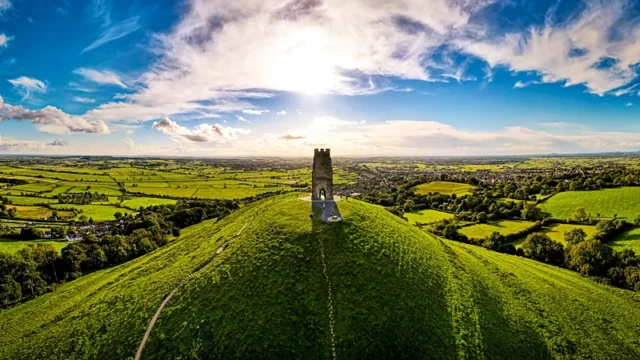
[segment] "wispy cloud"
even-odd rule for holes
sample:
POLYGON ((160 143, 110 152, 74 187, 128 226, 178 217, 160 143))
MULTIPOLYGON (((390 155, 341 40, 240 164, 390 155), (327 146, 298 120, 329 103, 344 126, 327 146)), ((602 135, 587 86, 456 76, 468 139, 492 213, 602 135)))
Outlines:
POLYGON ((266 109, 246 109, 241 111, 246 114, 256 115, 260 115, 264 113, 268 113, 270 111, 266 109))
POLYGON ((540 83, 542 82, 533 80, 534 81, 521 82, 523 81, 518 81, 514 84, 513 88, 516 89, 524 88, 525 87, 536 84, 542 84, 540 83))
POLYGON ((251 121, 247 120, 247 119, 239 115, 236 115, 236 116, 238 120, 239 121, 247 123, 251 123, 251 121))
POLYGON ((275 114, 282 116, 286 115, 288 113, 284 110, 280 110, 282 111, 279 111, 275 114))
POLYGON ((635 85, 621 89, 615 91, 612 93, 616 96, 620 96, 632 93, 635 88, 640 84, 635 84, 635 85))
POLYGON ((77 97, 73 97, 73 99, 75 102, 84 103, 95 103, 95 100, 93 99, 84 97, 76 96, 77 97))
POLYGON ((108 27, 111 23, 110 8, 111 4, 111 0, 94 0, 90 8, 93 20, 100 23, 102 27, 108 27))
POLYGON ((629 107, 633 106, 633 103, 629 102, 628 103, 627 102, 625 106, 627 107, 629 107))
POLYGON ((83 49, 81 53, 84 53, 95 49, 108 43, 112 41, 117 40, 127 35, 140 29, 139 18, 138 16, 135 16, 118 23, 104 30, 96 40, 87 47, 83 49))
POLYGON ((547 22, 544 26, 534 27, 522 33, 510 33, 498 38, 474 39, 460 39, 456 42, 466 51, 487 61, 491 66, 504 65, 516 72, 527 71, 535 71, 541 75, 541 81, 547 83, 561 82, 566 86, 584 84, 591 93, 601 95, 630 83, 637 75, 632 65, 640 62, 640 27, 626 15, 627 1, 623 0, 602 1, 586 0, 585 9, 568 17, 570 20, 556 24, 547 22))
POLYGON ((128 87, 117 74, 111 71, 102 71, 93 69, 85 68, 80 68, 75 70, 74 69, 74 73, 82 76, 86 79, 93 82, 101 84, 110 84, 119 86, 123 88, 128 88, 128 87))
POLYGON ((0 16, 4 15, 4 13, 12 7, 11 1, 9 0, 0 0, 0 16))
POLYGON ((14 87, 23 97, 22 99, 25 100, 29 98, 33 92, 41 93, 45 93, 47 91, 47 87, 45 83, 37 79, 24 76, 17 78, 8 80, 14 87))

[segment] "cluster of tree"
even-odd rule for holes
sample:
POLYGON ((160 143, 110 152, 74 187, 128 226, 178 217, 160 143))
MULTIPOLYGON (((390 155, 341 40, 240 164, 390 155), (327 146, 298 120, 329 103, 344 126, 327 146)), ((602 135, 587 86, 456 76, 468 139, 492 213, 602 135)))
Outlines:
POLYGON ((6 203, 3 202, 0 206, 0 218, 12 218, 16 217, 17 213, 17 211, 15 207, 10 207, 12 208, 7 207, 6 203))
MULTIPOLYGON (((506 236, 496 232, 482 239, 471 240, 459 232, 458 222, 450 218, 433 224, 428 227, 428 231, 448 239, 475 244, 496 251, 528 257, 538 261, 575 270, 581 274, 612 285, 640 291, 640 258, 630 249, 618 252, 614 250, 605 243, 630 228, 631 224, 620 219, 600 220, 596 226, 596 232, 592 238, 588 238, 585 232, 579 228, 573 229, 565 234, 566 247, 550 238, 545 233, 537 232, 541 229, 543 222, 539 221, 531 228, 506 236), (512 242, 528 234, 520 249, 515 248, 512 242)), ((640 217, 635 221, 640 225, 640 217)))
POLYGON ((3 183, 15 185, 20 185, 27 184, 30 183, 26 180, 22 179, 10 178, 0 177, 0 183, 3 183))
POLYGON ((568 268, 576 271, 585 276, 593 278, 598 281, 619 287, 640 291, 640 258, 631 250, 615 251, 596 236, 588 239, 583 229, 575 228, 565 234, 566 247, 550 238, 545 233, 535 233, 528 236, 522 244, 523 255, 539 261, 568 268))
POLYGON ((109 200, 108 196, 104 194, 100 194, 97 192, 92 193, 88 191, 81 193, 61 193, 56 196, 56 198, 60 204, 77 204, 81 205, 86 204, 90 204, 93 202, 108 202, 109 200))
POLYGON ((152 251, 158 247, 166 244, 166 233, 156 225, 149 228, 135 230, 127 236, 121 235, 108 235, 99 239, 94 236, 87 236, 84 241, 72 243, 63 248, 60 255, 50 244, 41 244, 31 245, 22 249, 15 254, 0 252, 0 302, 6 307, 37 296, 54 289, 57 284, 75 279, 87 273, 109 266, 121 263, 152 251))
POLYGON ((396 191, 378 200, 378 204, 394 208, 394 213, 399 213, 428 209, 432 209, 455 214, 457 220, 481 223, 497 219, 523 219, 534 221, 543 219, 544 215, 533 202, 523 201, 511 201, 489 196, 481 192, 477 192, 459 197, 454 194, 450 195, 438 193, 416 194, 413 187, 407 188, 403 186, 396 191), (400 206, 393 206, 393 204, 403 204, 400 206))

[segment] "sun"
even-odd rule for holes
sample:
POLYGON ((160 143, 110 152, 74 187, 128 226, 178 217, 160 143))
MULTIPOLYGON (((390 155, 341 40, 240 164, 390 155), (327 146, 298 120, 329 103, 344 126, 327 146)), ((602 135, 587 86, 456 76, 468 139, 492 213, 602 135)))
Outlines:
POLYGON ((283 90, 313 95, 317 94, 330 93, 338 87, 340 82, 340 76, 337 70, 335 57, 330 48, 326 36, 321 30, 309 29, 294 35, 290 38, 285 40, 284 50, 272 70, 272 75, 283 90))

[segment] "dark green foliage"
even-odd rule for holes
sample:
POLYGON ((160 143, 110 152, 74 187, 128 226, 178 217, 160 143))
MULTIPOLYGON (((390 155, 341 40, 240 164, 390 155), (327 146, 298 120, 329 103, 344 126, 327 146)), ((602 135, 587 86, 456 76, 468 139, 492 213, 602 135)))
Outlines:
POLYGON ((565 233, 564 237, 567 244, 574 245, 578 244, 582 242, 586 239, 587 236, 583 229, 579 228, 575 228, 565 233))
POLYGON ((529 257, 536 260, 551 264, 560 265, 564 263, 564 256, 563 245, 550 239, 545 233, 534 233, 529 235, 528 235, 522 245, 522 249, 525 256, 529 257))

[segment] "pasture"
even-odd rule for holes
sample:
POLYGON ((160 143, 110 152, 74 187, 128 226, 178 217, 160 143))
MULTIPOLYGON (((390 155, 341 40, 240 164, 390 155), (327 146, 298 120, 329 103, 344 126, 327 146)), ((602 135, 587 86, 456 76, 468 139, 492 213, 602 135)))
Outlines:
POLYGON ((123 214, 128 213, 132 213, 132 211, 109 205, 87 205, 65 204, 55 204, 51 207, 58 209, 63 209, 74 208, 80 211, 74 219, 77 220, 83 215, 87 217, 87 219, 91 218, 95 221, 110 221, 115 219, 114 215, 117 211, 123 214))
POLYGON ((475 188, 474 186, 467 184, 450 182, 442 181, 437 181, 421 184, 415 187, 416 191, 416 194, 427 194, 432 192, 445 194, 450 195, 454 194, 457 196, 462 196, 471 193, 475 188))
POLYGON ((69 242, 62 240, 59 241, 55 240, 31 240, 27 241, 23 240, 5 239, 0 238, 0 252, 5 252, 13 254, 17 252, 21 249, 30 245, 41 244, 51 244, 59 253, 65 246, 69 245, 69 242))
POLYGON ((519 232, 529 228, 536 224, 532 222, 519 220, 499 220, 488 223, 472 225, 460 228, 459 232, 471 239, 480 239, 490 235, 494 232, 497 232, 503 235, 507 235, 519 232))
POLYGON ((414 224, 418 223, 425 224, 433 223, 441 220, 453 218, 453 215, 448 213, 429 209, 411 213, 404 213, 403 217, 407 219, 409 223, 414 224))
POLYGON ((615 215, 619 218, 623 218, 629 222, 633 222, 635 218, 640 215, 640 202, 634 200, 640 198, 640 187, 623 187, 621 188, 607 189, 595 191, 570 191, 558 193, 546 201, 539 205, 542 211, 551 214, 552 217, 560 219, 567 219, 579 208, 583 208, 594 217, 600 214, 600 217, 610 218, 615 215))
POLYGON ((635 228, 623 234, 616 239, 608 243, 614 250, 620 251, 628 248, 634 251, 636 255, 640 255, 640 228, 635 228))
MULTIPOLYGON (((586 232, 587 238, 591 238, 596 232, 595 226, 588 225, 584 225, 564 224, 559 223, 557 224, 551 224, 542 228, 539 232, 545 233, 547 235, 553 240, 562 244, 566 247, 566 242, 564 238, 565 233, 571 231, 572 229, 579 228, 586 232)), ((522 237, 524 238, 519 239, 512 244, 518 248, 524 241, 526 237, 522 237)))

